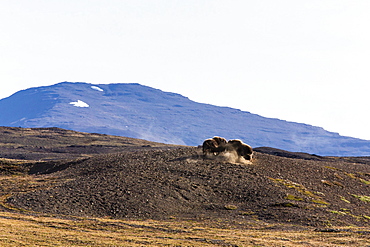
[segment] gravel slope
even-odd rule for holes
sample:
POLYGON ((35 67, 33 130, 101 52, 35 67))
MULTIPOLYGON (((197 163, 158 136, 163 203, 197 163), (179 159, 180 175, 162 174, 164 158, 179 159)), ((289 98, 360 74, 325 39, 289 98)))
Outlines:
POLYGON ((146 150, 97 155, 93 157, 69 161, 62 161, 37 164, 30 171, 57 181, 53 187, 14 195, 6 201, 15 207, 46 213, 83 216, 106 216, 115 218, 166 219, 170 218, 223 219, 238 221, 262 220, 283 223, 292 223, 302 225, 324 226, 331 225, 368 225, 370 221, 369 197, 370 193, 370 169, 366 159, 362 159, 362 163, 336 158, 321 158, 313 155, 311 160, 306 153, 303 160, 299 157, 291 158, 256 152, 254 164, 235 164, 215 159, 203 159, 200 148, 164 148, 160 150, 146 150))

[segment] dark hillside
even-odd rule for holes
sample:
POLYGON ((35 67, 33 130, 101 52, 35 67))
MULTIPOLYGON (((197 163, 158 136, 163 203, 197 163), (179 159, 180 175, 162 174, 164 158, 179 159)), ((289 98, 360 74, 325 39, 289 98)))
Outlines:
POLYGON ((280 223, 321 226, 342 225, 354 225, 365 226, 370 223, 370 157, 326 157, 304 153, 296 153, 267 147, 255 148, 256 153, 253 164, 237 164, 218 159, 203 159, 200 149, 193 147, 180 147, 130 138, 77 132, 54 128, 30 129, 0 127, 0 210, 19 210, 23 212, 36 212, 80 216, 106 216, 115 218, 158 219, 201 219, 254 222, 258 220, 280 223))
POLYGON ((78 132, 74 131, 57 128, 29 128, 7 127, 0 127, 0 158, 31 160, 56 160, 71 159, 85 157, 89 157, 96 154, 111 153, 133 150, 141 150, 165 147, 168 148, 174 146, 144 140, 118 136, 112 136, 103 134, 78 132))
POLYGON ((115 218, 165 219, 172 218, 223 219, 240 221, 261 220, 275 222, 317 226, 346 225, 368 225, 370 221, 370 169, 368 164, 347 162, 333 158, 320 161, 281 157, 257 152, 255 161, 253 165, 234 164, 216 160, 203 160, 198 148, 180 148, 165 150, 150 150, 98 155, 94 157, 67 163, 55 169, 53 173, 39 168, 38 172, 39 176, 44 172, 58 181, 47 189, 37 190, 14 195, 6 202, 15 207, 46 213, 85 216, 107 216, 115 218))

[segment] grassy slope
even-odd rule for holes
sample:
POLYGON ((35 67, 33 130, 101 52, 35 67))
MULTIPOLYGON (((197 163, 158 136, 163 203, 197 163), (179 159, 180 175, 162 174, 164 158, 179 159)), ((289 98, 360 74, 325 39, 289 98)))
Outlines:
POLYGON ((146 220, 142 221, 107 219, 109 218, 64 218, 59 216, 43 215, 28 215, 23 213, 7 212, 0 212, 0 246, 7 246, 366 246, 370 241, 368 228, 340 228, 333 232, 314 231, 313 229, 297 230, 280 230, 280 226, 256 221, 247 225, 239 225, 235 222, 231 224, 223 222, 205 221, 179 221, 175 219, 163 221, 146 220))
POLYGON ((348 227, 322 228, 306 227, 280 223, 270 223, 253 217, 247 221, 207 220, 186 220, 174 218, 160 221, 152 220, 123 220, 107 218, 77 217, 36 213, 12 207, 5 202, 10 193, 23 192, 49 187, 58 181, 51 175, 38 176, 21 174, 17 170, 17 174, 1 176, 0 185, 2 189, 0 200, 0 246, 367 246, 370 242, 370 229, 366 227, 348 227))

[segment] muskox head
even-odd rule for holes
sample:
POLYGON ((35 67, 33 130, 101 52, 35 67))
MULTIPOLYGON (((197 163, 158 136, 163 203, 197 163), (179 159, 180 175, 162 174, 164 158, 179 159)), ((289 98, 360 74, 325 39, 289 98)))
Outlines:
POLYGON ((204 141, 202 146, 203 150, 203 154, 205 155, 209 153, 211 153, 215 155, 217 155, 225 150, 225 146, 227 143, 226 139, 224 138, 215 136, 211 139, 208 139, 204 141))

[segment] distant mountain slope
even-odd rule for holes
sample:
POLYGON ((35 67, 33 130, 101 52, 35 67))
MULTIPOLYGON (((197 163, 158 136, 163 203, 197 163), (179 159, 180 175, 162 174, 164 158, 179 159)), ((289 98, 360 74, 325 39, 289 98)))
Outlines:
POLYGON ((86 83, 79 83, 63 82, 51 86, 32 88, 20 91, 7 98, 0 100, 0 125, 4 126, 25 127, 57 127, 79 131, 100 133, 144 139, 157 142, 195 146, 201 144, 204 139, 217 135, 230 139, 241 139, 254 147, 265 146, 291 151, 312 153, 320 155, 360 156, 370 155, 370 141, 341 136, 336 133, 329 132, 319 127, 269 118, 227 107, 222 107, 194 102, 187 98, 175 93, 164 92, 160 90, 138 84, 104 84, 94 85, 86 83))

